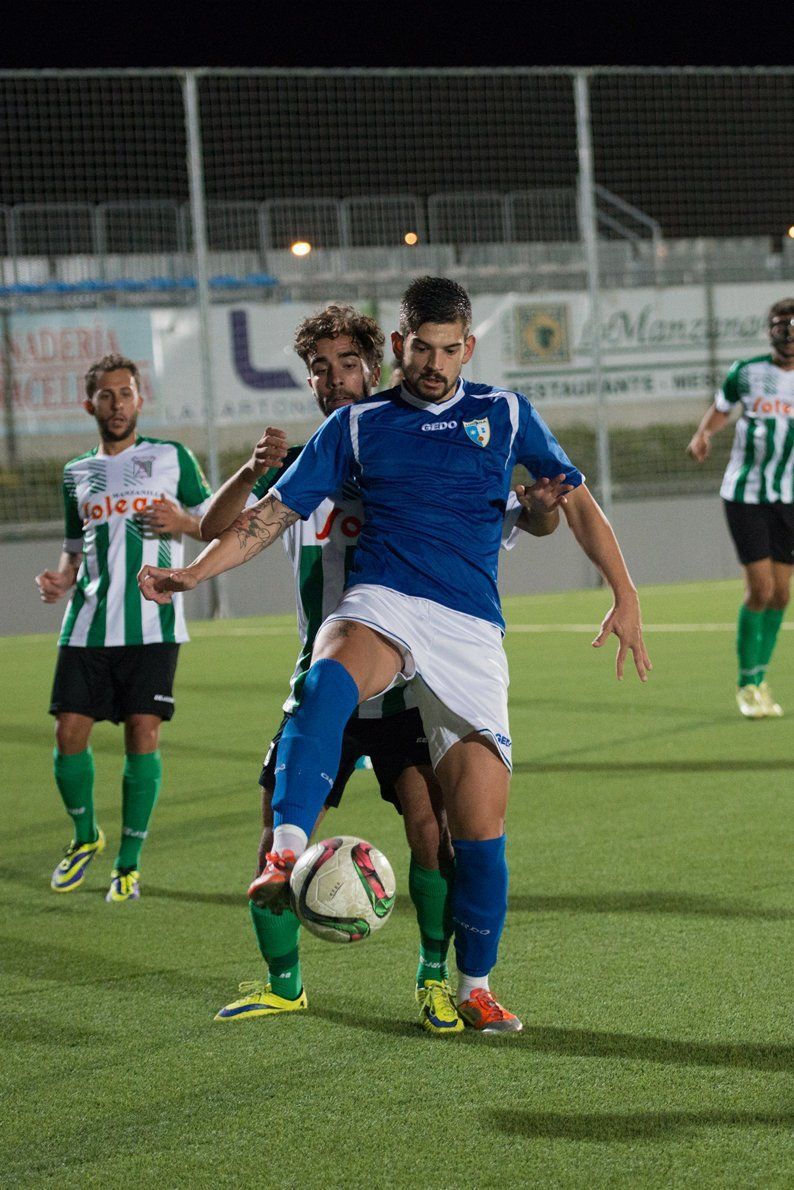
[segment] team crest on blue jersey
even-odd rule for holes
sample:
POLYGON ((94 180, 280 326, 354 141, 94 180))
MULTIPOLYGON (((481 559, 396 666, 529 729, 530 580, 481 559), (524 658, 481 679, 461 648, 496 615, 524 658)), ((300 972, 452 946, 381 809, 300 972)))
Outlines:
POLYGON ((484 448, 489 444, 491 431, 488 418, 484 418, 471 421, 463 421, 463 426, 468 437, 472 442, 484 448))

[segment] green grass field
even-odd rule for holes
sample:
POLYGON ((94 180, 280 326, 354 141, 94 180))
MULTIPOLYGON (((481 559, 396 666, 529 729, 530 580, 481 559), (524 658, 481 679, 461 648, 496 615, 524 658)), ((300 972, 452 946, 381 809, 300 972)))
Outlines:
POLYGON ((306 939, 303 960, 311 1011, 299 1016, 221 1024, 211 1017, 261 965, 247 917, 245 894, 259 830, 256 779, 297 649, 291 617, 195 625, 179 666, 176 719, 163 732, 165 784, 143 859, 141 903, 111 907, 103 901, 118 834, 121 733, 105 724, 95 731, 98 812, 110 844, 75 895, 56 897, 47 884, 70 831, 51 778, 51 722, 45 712, 55 651, 49 636, 0 640, 7 703, 3 719, 2 959, 5 1033, 2 1184, 168 1187, 789 1187, 793 1184, 791 831, 794 794, 794 632, 783 632, 770 678, 789 718, 744 723, 734 708, 733 622, 741 593, 734 582, 646 589, 644 607, 654 671, 649 685, 613 679, 614 649, 594 651, 578 625, 596 625, 607 606, 602 592, 508 599, 511 714, 516 766, 508 828, 512 903, 493 987, 526 1025, 521 1036, 432 1039, 417 1028, 412 997, 416 942, 401 821, 377 798, 371 773, 356 774, 328 829, 367 836, 391 857, 402 896, 388 926, 370 942, 348 948, 306 939))

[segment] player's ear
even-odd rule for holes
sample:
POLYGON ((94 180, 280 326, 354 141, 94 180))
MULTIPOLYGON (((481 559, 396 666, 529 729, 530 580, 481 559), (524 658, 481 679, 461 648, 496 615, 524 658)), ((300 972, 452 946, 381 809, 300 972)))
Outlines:
POLYGON ((404 345, 404 337, 400 332, 396 331, 391 333, 391 341, 393 353, 398 360, 402 360, 404 345))
POLYGON ((379 385, 381 376, 381 367, 379 364, 372 367, 370 374, 372 387, 375 388, 379 385))
POLYGON ((462 359, 463 364, 468 363, 473 355, 476 344, 476 338, 472 335, 468 335, 465 341, 464 352, 462 359))
POLYGON ((95 416, 95 409, 91 398, 85 397, 82 402, 83 407, 88 414, 93 417, 95 416))

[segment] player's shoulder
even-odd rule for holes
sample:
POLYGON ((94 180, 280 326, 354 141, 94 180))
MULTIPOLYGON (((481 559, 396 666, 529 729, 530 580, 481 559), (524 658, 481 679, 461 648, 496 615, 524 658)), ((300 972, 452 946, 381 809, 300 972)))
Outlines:
POLYGON ((135 444, 135 448, 157 448, 170 449, 176 451, 177 453, 194 457, 194 452, 182 442, 174 439, 161 438, 148 435, 139 435, 136 440, 135 444))
POLYGON ((464 396, 476 400, 490 402, 495 405, 503 404, 507 407, 518 404, 525 406, 528 410, 531 406, 529 399, 519 391, 500 386, 465 380, 463 382, 464 396))
POLYGON ((69 471, 77 465, 97 456, 98 451, 98 447, 94 446, 93 448, 70 459, 64 464, 64 472, 69 471))
POLYGON ((731 365, 728 372, 728 376, 736 376, 744 369, 751 366, 761 364, 772 364, 772 357, 770 353, 764 353, 744 359, 737 359, 731 365))

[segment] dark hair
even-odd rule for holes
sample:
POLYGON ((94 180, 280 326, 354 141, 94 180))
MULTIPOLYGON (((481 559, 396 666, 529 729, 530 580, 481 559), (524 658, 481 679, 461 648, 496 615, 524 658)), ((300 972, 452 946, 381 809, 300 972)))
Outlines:
POLYGON ((140 384, 140 376, 137 364, 133 361, 119 354, 113 353, 104 356, 91 365, 85 376, 85 388, 88 399, 92 398, 99 387, 99 376, 107 372, 123 369, 129 371, 133 377, 138 388, 140 384))
POLYGON ((316 351, 317 342, 324 338, 333 339, 346 335, 355 343, 368 367, 372 370, 381 365, 384 348, 384 334, 373 319, 359 312, 353 306, 332 304, 301 322, 295 333, 294 348, 308 368, 316 351))
POLYGON ((402 335, 415 332, 426 322, 438 324, 460 322, 463 326, 465 336, 469 334, 472 318, 471 302, 468 295, 461 285, 449 278, 425 276, 413 280, 401 299, 399 318, 399 330, 402 335))
POLYGON ((774 317, 782 315, 794 315, 794 298, 786 298, 778 301, 771 306, 768 312, 767 320, 770 324, 774 317))

